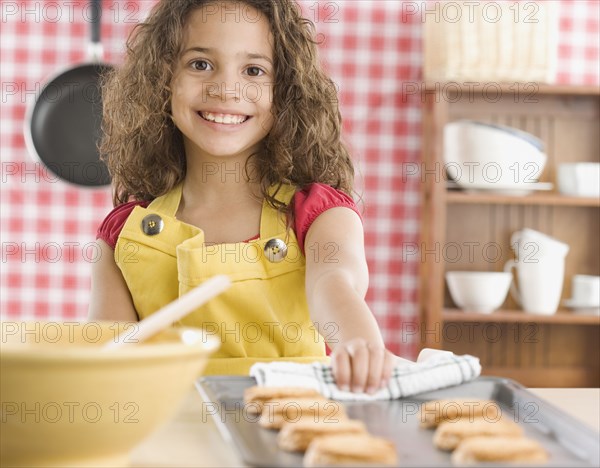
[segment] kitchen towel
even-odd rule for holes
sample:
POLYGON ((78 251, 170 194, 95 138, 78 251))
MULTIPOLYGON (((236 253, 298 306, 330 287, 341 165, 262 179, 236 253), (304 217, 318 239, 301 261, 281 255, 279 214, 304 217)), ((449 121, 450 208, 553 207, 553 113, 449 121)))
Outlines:
POLYGON ((289 386, 315 389, 325 397, 336 400, 357 400, 364 401, 397 399, 452 386, 467 382, 479 376, 481 372, 481 366, 478 358, 468 355, 458 356, 451 352, 424 348, 415 363, 398 357, 398 364, 394 369, 388 385, 371 395, 340 390, 336 385, 333 376, 331 366, 317 362, 310 364, 302 364, 282 361, 255 363, 250 370, 250 376, 255 377, 258 386, 289 386))

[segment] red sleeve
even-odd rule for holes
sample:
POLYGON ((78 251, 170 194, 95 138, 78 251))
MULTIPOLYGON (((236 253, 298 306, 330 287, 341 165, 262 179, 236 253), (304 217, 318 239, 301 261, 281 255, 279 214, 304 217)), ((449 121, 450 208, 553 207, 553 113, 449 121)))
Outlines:
POLYGON ((107 216, 101 224, 97 231, 96 238, 101 239, 114 249, 119 235, 127 219, 132 211, 136 206, 140 206, 144 207, 148 206, 149 202, 143 201, 134 201, 122 204, 113 209, 107 216))
POLYGON ((330 208, 341 207, 346 207, 351 209, 357 213, 362 221, 362 217, 353 199, 345 193, 330 186, 318 183, 315 183, 308 186, 294 195, 294 225, 296 236, 301 250, 304 254, 304 243, 307 232, 315 219, 321 214, 330 208))

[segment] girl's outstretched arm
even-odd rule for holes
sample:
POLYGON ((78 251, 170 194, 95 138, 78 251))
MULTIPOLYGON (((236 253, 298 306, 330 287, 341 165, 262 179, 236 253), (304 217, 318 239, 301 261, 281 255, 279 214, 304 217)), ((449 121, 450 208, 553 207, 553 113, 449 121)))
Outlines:
POLYGON ((91 296, 88 316, 89 320, 98 320, 137 321, 138 319, 128 288, 119 268, 116 264, 114 258, 114 252, 107 243, 100 239, 96 241, 101 254, 96 262, 92 266, 91 296))
POLYGON ((368 272, 364 248, 364 234, 361 220, 355 212, 348 208, 336 207, 323 212, 312 224, 305 238, 306 268, 306 291, 311 317, 316 327, 332 349, 332 365, 337 384, 340 388, 360 392, 372 393, 389 381, 396 357, 386 349, 377 323, 365 300, 368 284, 368 272))

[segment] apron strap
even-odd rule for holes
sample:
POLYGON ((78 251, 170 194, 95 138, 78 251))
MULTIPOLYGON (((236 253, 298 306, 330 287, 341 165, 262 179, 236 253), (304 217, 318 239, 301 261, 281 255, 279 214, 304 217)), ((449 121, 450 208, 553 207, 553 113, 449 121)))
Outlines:
POLYGON ((180 204, 182 192, 182 183, 178 183, 174 188, 164 195, 153 200, 148 207, 148 209, 158 212, 170 217, 175 217, 180 204))
MULTIPOLYGON (((280 213, 268 204, 265 198, 263 202, 260 225, 260 239, 266 239, 274 237, 286 231, 287 226, 285 213, 280 213)), ((271 195, 275 194, 275 198, 286 205, 289 205, 295 193, 295 187, 288 185, 282 185, 276 195, 275 193, 276 187, 272 187, 269 191, 271 195)))

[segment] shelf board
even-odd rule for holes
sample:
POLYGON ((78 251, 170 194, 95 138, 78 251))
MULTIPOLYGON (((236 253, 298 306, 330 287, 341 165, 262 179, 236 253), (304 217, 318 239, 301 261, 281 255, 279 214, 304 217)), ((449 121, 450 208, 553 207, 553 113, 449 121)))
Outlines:
POLYGON ((535 193, 524 196, 515 196, 487 193, 481 193, 465 192, 458 190, 448 190, 446 193, 446 201, 450 204, 498 204, 521 205, 543 205, 562 206, 585 207, 600 207, 600 198, 590 197, 578 197, 568 196, 553 192, 549 193, 535 193))
POLYGON ((600 316, 574 313, 567 310, 559 310, 556 314, 550 315, 542 315, 527 313, 520 310, 499 310, 489 314, 482 314, 469 312, 465 312, 459 309, 444 309, 442 316, 443 322, 510 322, 512 323, 519 322, 523 323, 528 322, 555 324, 590 325, 600 325, 600 316))
POLYGON ((463 92, 470 92, 481 93, 485 86, 493 86, 494 91, 498 89, 506 94, 515 93, 530 94, 534 95, 538 93, 548 95, 600 96, 600 87, 593 85, 570 85, 542 83, 533 81, 525 82, 481 82, 473 80, 465 80, 462 82, 457 81, 441 82, 425 82, 425 92, 432 93, 441 88, 447 87, 448 91, 454 89, 463 92))

